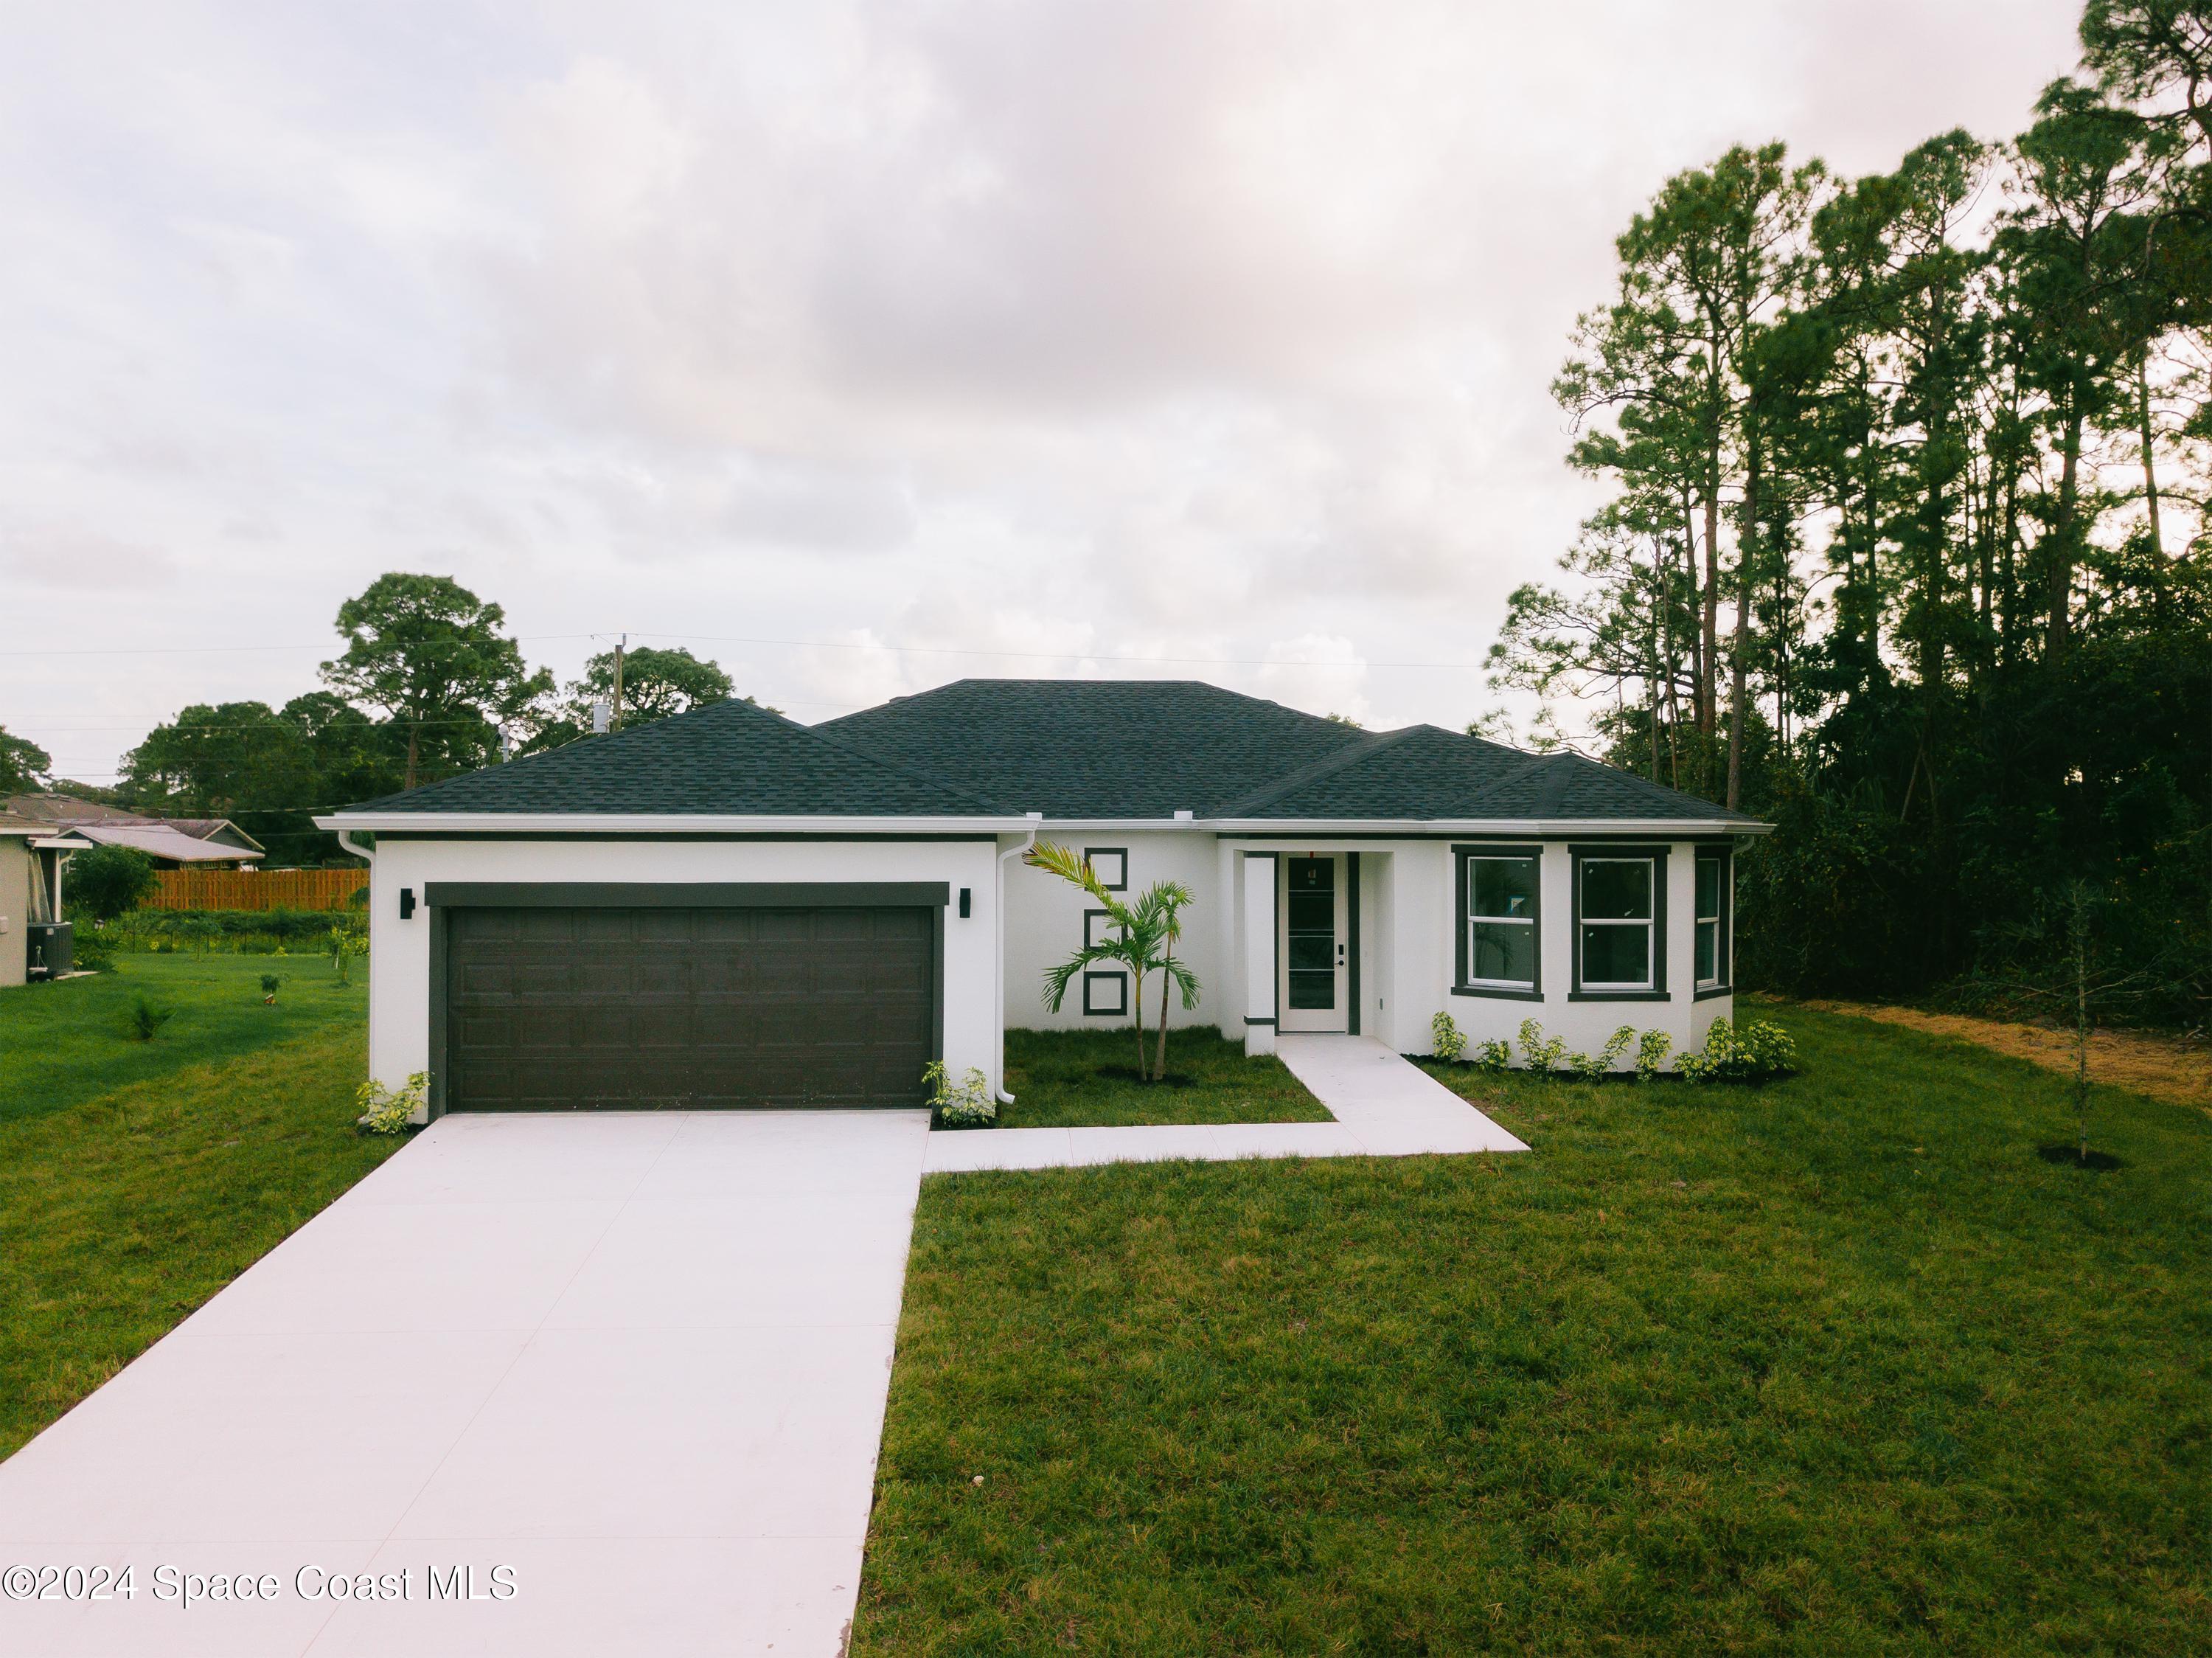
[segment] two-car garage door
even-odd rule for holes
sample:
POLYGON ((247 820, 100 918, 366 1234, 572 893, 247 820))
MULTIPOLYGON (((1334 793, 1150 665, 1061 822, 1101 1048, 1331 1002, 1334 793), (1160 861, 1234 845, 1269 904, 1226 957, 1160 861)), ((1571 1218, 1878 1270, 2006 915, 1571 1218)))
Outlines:
POLYGON ((445 911, 443 1103, 453 1110, 696 1109, 807 1106, 913 1106, 923 1100, 922 1072, 935 1049, 935 912, 927 907, 569 907, 485 905, 445 911))

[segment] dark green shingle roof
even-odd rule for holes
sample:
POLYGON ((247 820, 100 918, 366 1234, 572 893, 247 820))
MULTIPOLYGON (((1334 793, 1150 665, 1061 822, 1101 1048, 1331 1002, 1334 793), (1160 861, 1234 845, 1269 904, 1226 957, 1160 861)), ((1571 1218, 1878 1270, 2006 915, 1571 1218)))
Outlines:
POLYGON ((1298 768, 1361 741, 1365 733, 1269 702, 1197 681, 968 680, 847 716, 817 728, 892 760, 988 792, 1019 811, 1040 811, 1050 817, 1170 817, 1180 809, 1204 817, 1298 768))
POLYGON ((447 779, 350 809, 434 813, 968 817, 996 814, 987 802, 939 777, 920 775, 744 701, 729 701, 447 779))
POLYGON ((808 728, 744 702, 726 703, 467 774, 355 809, 404 812, 896 817, 1008 816, 1036 811, 1053 819, 1194 817, 1278 820, 1377 820, 1663 819, 1749 824, 1754 820, 1574 754, 1534 755, 1426 724, 1373 734, 1197 681, 969 680, 808 728))

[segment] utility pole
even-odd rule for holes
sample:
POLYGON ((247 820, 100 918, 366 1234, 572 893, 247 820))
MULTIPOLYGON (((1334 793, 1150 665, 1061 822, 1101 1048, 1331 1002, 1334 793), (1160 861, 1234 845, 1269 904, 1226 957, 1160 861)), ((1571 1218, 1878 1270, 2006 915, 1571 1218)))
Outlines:
POLYGON ((611 729, 619 730, 622 725, 623 708, 623 672, 624 650, 628 636, 624 633, 619 637, 614 653, 612 686, 611 729))

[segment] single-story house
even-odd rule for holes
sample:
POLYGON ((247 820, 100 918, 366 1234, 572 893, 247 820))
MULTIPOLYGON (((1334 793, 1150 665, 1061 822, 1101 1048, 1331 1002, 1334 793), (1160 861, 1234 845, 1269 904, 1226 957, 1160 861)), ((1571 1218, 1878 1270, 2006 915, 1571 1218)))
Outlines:
POLYGON ((371 863, 371 1070, 388 1086, 428 1073, 428 1110, 915 1104, 933 1058, 1000 1087, 1006 1028, 1123 1025, 1132 988, 1121 972, 1088 972, 1056 1014, 1041 1002, 1044 972, 1096 935, 1104 914, 1080 889, 1022 861, 1038 839, 1076 847, 1115 892, 1174 878, 1194 893, 1179 950, 1204 984, 1200 1007, 1170 1021, 1217 1025, 1266 1053, 1279 1032, 1368 1033, 1404 1052, 1431 1051, 1432 1016, 1448 1011, 1473 1040, 1511 1037, 1530 1016, 1577 1050, 1596 1051, 1620 1024, 1666 1030, 1681 1049, 1731 1008, 1733 850, 1762 823, 1572 753, 1534 754, 1429 725, 1371 733, 1199 682, 968 680, 811 727, 735 701, 451 778, 317 820, 371 863))
POLYGON ((0 802, 0 811, 46 826, 48 832, 66 838, 75 849, 103 844, 129 845, 148 855, 157 869, 232 869, 250 867, 266 855, 263 845, 228 819, 183 819, 136 813, 65 795, 39 794, 13 795, 0 802))
POLYGON ((51 832, 51 826, 0 811, 0 987, 22 984, 27 978, 47 978, 68 970, 70 958, 67 929, 62 926, 62 869, 67 850, 51 832))

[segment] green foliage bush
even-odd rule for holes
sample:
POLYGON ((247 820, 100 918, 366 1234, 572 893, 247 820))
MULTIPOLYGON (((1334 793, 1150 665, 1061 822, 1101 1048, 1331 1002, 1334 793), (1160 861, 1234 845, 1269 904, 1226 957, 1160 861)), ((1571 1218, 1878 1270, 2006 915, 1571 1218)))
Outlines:
POLYGON ((1568 1067, 1583 1081, 1595 1081, 1610 1073, 1617 1062, 1637 1037, 1633 1027, 1624 1026, 1617 1028, 1597 1055, 1574 1053, 1568 1058, 1568 1067))
POLYGON ((1475 1045, 1470 1063, 1478 1070, 1490 1074, 1502 1073, 1510 1068, 1511 1052, 1510 1042, 1501 1039, 1492 1039, 1475 1045))
POLYGON ((1433 1051, 1438 1058, 1449 1062, 1459 1062, 1468 1051, 1468 1038, 1448 1011, 1439 1011, 1432 1018, 1431 1026, 1433 1051))
POLYGON ((389 1135, 404 1133, 411 1125, 415 1113, 427 1105, 428 1073, 419 1072, 411 1074, 398 1089, 389 1088, 374 1077, 363 1082, 356 1092, 356 1102, 362 1109, 356 1125, 364 1132, 389 1135))
POLYGON ((153 892, 157 883, 152 860, 144 853, 131 847, 102 845, 70 855, 64 876, 64 903, 67 911, 100 921, 110 921, 131 911, 153 892))
POLYGON ((125 1016, 125 1033, 131 1040, 150 1042, 155 1039, 161 1029, 174 1015, 173 1009, 155 1006, 143 993, 134 997, 133 1003, 125 1016))
POLYGON ((1533 1018, 1522 1021, 1518 1032, 1525 1066, 1533 1072, 1547 1074, 1558 1070, 1565 1059, 1566 1049, 1563 1039, 1545 1037, 1540 1022, 1533 1018))
POLYGON ((1654 1029, 1644 1031, 1638 1040, 1635 1073, 1639 1082, 1650 1082, 1664 1072, 1672 1047, 1672 1035, 1662 1030, 1654 1029))
POLYGON ((345 932, 358 941, 352 954, 362 954, 368 946, 365 923, 359 914, 347 911, 272 909, 266 911, 137 911, 108 924, 102 933, 118 949, 162 954, 189 948, 196 952, 250 954, 326 953, 333 933, 345 932))
POLYGON ((926 1067, 923 1080, 929 1090, 933 1127, 950 1129, 987 1128, 996 1126, 998 1108, 983 1071, 971 1066, 957 1083, 951 1080, 942 1061, 933 1061, 926 1067))
POLYGON ((1794 1073, 1798 1068, 1798 1057, 1793 1039, 1778 1027, 1768 1021, 1749 1021, 1737 1026, 1723 1017, 1711 1022, 1702 1049, 1681 1055, 1677 1065, 1683 1078, 1698 1082, 1756 1082, 1794 1073))

